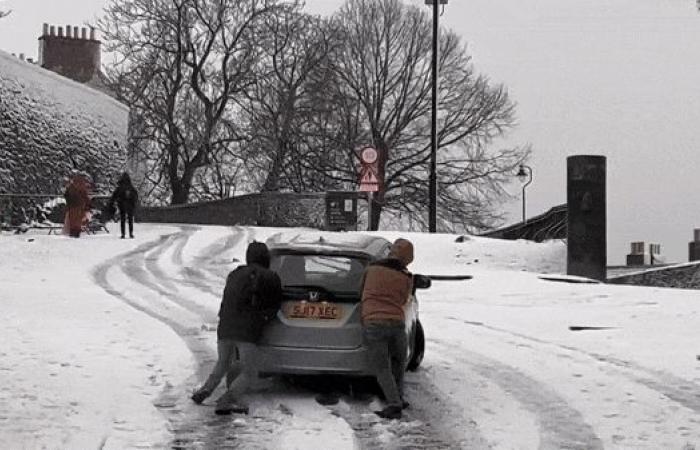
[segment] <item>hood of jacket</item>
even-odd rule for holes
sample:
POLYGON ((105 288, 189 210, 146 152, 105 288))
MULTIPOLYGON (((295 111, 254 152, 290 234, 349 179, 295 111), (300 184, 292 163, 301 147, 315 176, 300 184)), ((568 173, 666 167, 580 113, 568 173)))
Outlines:
POLYGON ((123 186, 131 186, 132 184, 130 177, 125 171, 120 177, 117 183, 118 185, 123 186))
POLYGON ((389 255, 389 258, 397 259, 402 263, 404 267, 408 266, 413 260, 414 256, 414 251, 413 244, 408 240, 399 238, 392 244, 389 255))
POLYGON ((268 248, 265 243, 259 242, 253 242, 248 245, 246 253, 246 262, 248 265, 252 264, 256 264, 265 268, 269 268, 270 260, 270 256, 268 248))

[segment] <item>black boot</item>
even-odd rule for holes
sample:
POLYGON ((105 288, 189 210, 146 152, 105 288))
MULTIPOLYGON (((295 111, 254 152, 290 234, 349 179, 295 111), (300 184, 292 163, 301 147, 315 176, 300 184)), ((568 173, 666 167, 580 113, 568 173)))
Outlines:
POLYGON ((375 414, 382 418, 391 419, 400 419, 402 416, 402 410, 401 406, 390 405, 379 411, 375 411, 375 414))
POLYGON ((210 396, 211 392, 208 391, 203 389, 199 389, 193 393, 191 397, 192 400, 197 404, 201 404, 206 398, 210 396))

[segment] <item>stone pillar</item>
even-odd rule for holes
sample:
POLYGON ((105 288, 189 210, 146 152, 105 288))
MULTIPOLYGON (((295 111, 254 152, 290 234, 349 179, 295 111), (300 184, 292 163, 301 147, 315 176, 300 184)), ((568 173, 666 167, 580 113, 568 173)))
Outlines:
POLYGON ((568 241, 567 274, 574 275, 605 281, 606 277, 607 255, 606 224, 606 157, 596 155, 575 155, 567 158, 567 179, 568 241))
POLYGON ((689 256, 688 258, 689 262, 698 261, 700 260, 700 229, 694 229, 694 241, 689 243, 689 256))

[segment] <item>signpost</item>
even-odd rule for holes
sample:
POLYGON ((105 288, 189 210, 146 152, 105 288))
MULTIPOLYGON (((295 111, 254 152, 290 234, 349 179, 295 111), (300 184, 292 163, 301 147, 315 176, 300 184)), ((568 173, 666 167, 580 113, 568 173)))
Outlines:
POLYGON ((361 167, 359 181, 359 192, 368 192, 368 231, 371 231, 373 194, 378 191, 380 184, 378 166, 378 154, 377 150, 371 147, 365 147, 360 153, 361 167))

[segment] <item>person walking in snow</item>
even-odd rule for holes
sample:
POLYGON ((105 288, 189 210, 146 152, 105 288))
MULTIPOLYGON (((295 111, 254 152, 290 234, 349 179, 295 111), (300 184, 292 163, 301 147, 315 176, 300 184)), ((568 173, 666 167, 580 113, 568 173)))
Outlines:
POLYGON ((409 406, 403 399, 403 381, 407 363, 407 352, 408 344, 405 329, 405 311, 412 293, 413 279, 407 267, 413 260, 414 252, 412 243, 405 239, 397 239, 392 245, 388 257, 370 264, 364 273, 361 302, 361 316, 363 327, 363 338, 370 364, 373 368, 378 382, 384 394, 387 404, 385 408, 374 413, 383 418, 401 418, 403 409, 409 406))
POLYGON ((228 275, 219 312, 219 324, 217 330, 218 346, 218 360, 207 381, 190 396, 194 402, 199 404, 212 394, 225 375, 227 390, 216 402, 216 414, 229 414, 233 412, 248 413, 247 406, 238 402, 237 396, 244 391, 251 380, 257 378, 256 351, 256 343, 260 336, 264 325, 275 316, 282 303, 281 277, 269 269, 270 257, 268 247, 262 242, 251 242, 246 250, 246 265, 239 266, 228 275))
POLYGON ((112 195, 110 203, 113 211, 115 202, 119 209, 121 237, 123 240, 125 237, 125 225, 128 220, 129 232, 130 238, 134 238, 133 228, 134 214, 138 200, 138 194, 132 183, 129 174, 124 171, 119 179, 115 190, 112 195))
POLYGON ((76 174, 71 177, 65 191, 64 196, 66 203, 66 212, 64 224, 64 232, 75 238, 79 238, 81 233, 83 224, 86 218, 86 214, 89 210, 90 206, 89 188, 90 184, 89 180, 82 174, 76 174))

